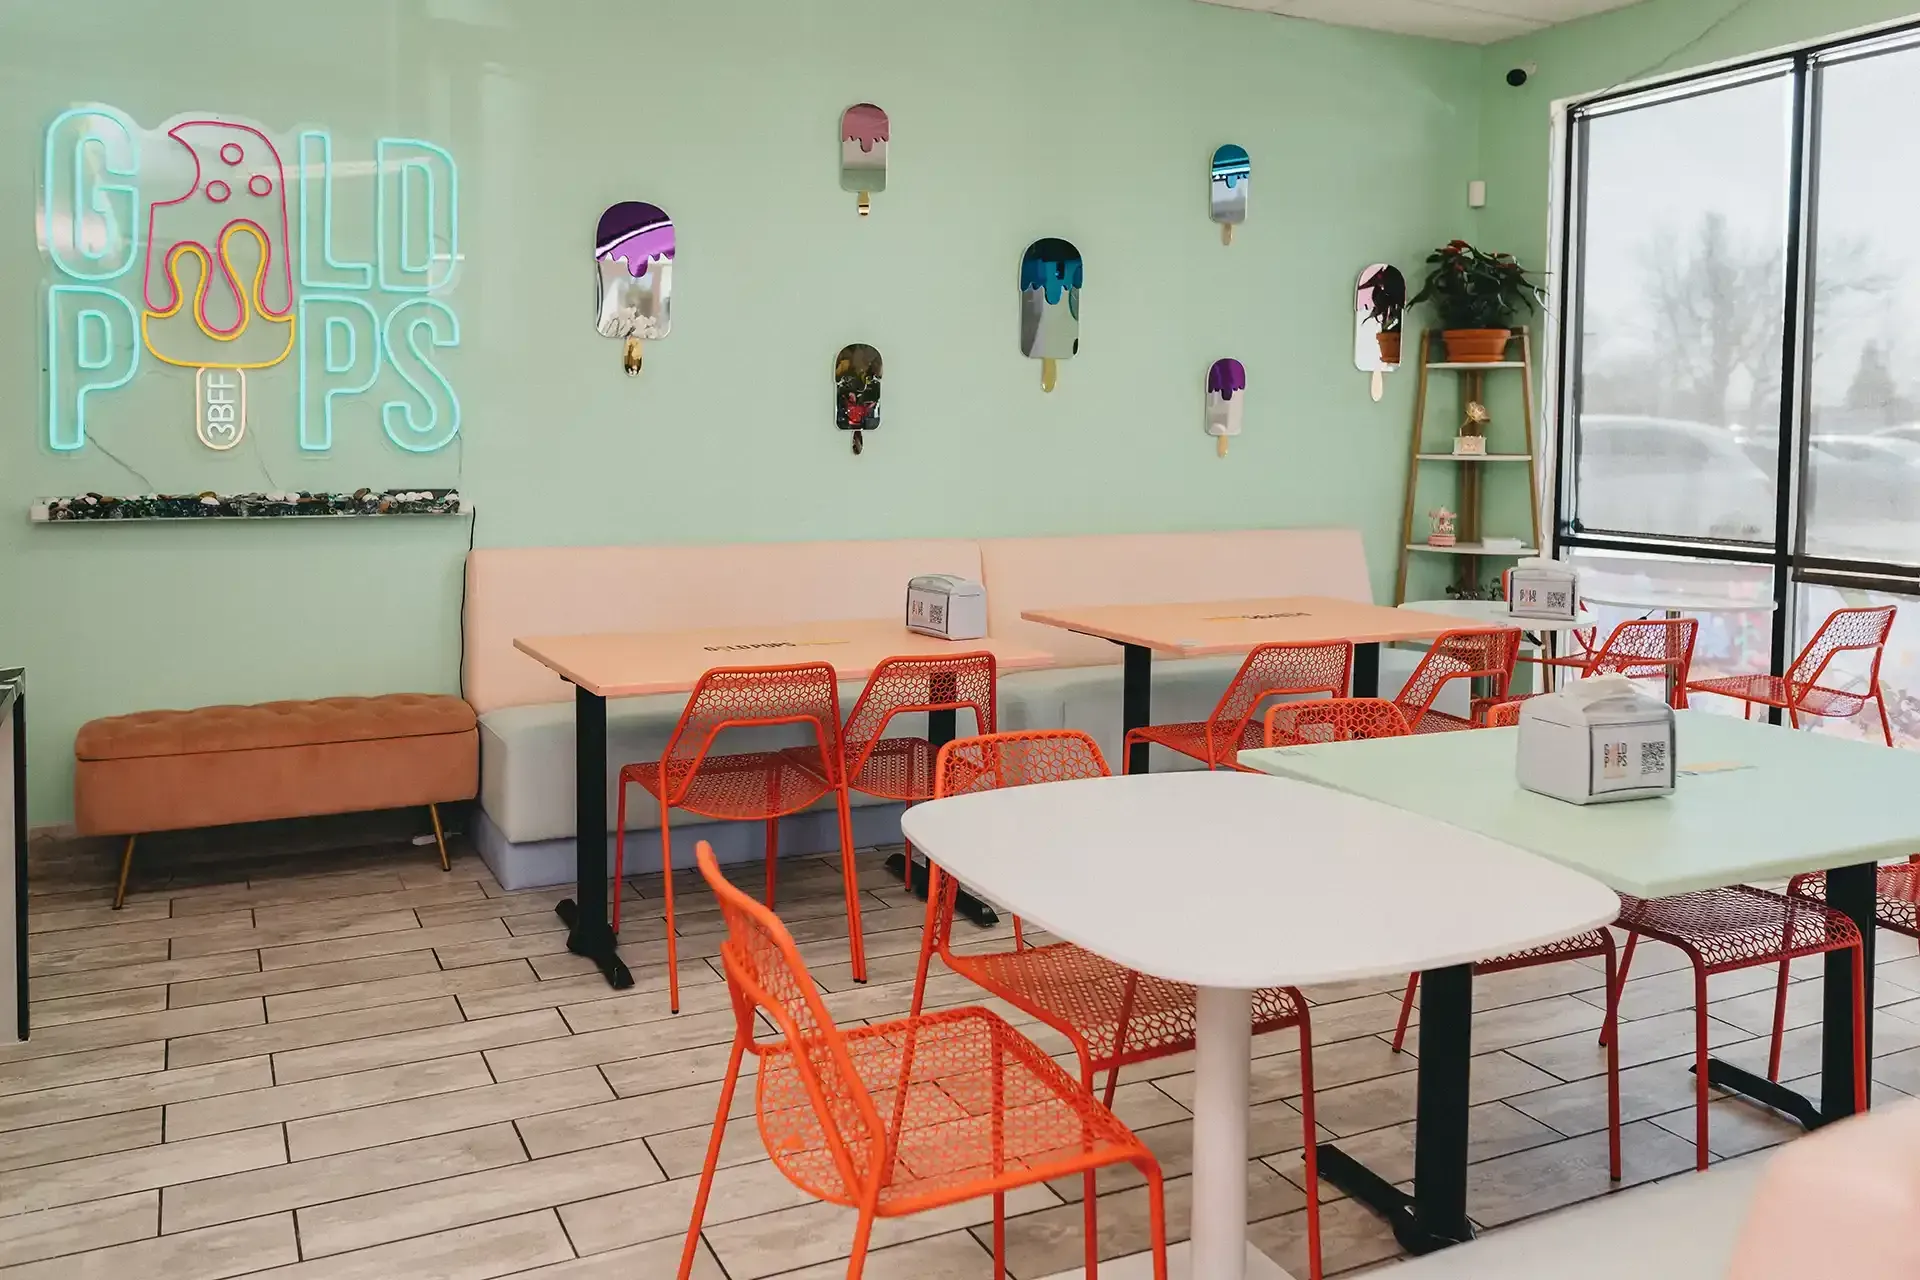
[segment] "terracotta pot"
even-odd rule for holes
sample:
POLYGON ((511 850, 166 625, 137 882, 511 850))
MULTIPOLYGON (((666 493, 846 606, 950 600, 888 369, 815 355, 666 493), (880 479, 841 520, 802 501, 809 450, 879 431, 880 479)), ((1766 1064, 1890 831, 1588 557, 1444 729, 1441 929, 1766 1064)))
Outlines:
POLYGON ((1401 362, 1402 332, 1395 331, 1391 332, 1380 332, 1376 336, 1380 357, 1384 363, 1395 365, 1401 362))
POLYGON ((1442 336, 1448 360, 1453 363, 1492 363, 1504 360, 1511 331, 1507 329, 1469 329, 1465 330, 1442 330, 1442 336))

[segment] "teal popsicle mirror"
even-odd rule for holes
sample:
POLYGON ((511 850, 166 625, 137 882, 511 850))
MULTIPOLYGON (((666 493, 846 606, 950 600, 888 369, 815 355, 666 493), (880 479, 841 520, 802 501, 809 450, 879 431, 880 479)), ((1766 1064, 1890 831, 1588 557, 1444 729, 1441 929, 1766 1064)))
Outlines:
POLYGON ((1250 187, 1250 157, 1245 149, 1235 144, 1225 144, 1216 149, 1212 159, 1210 189, 1210 217, 1221 226, 1222 243, 1229 246, 1232 242, 1234 227, 1246 220, 1250 187))
POLYGON ((1079 349, 1079 314, 1083 269, 1081 254, 1071 242, 1051 237, 1032 242, 1023 255, 1020 274, 1021 300, 1021 342, 1023 355, 1042 361, 1042 388, 1050 393, 1056 384, 1058 361, 1072 357, 1079 349))

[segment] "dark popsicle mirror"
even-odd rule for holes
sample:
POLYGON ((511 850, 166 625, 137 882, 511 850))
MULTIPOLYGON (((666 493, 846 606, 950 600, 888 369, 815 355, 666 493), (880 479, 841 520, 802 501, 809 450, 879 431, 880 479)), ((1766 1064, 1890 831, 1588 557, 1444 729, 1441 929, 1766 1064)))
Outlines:
POLYGON ((857 456, 863 452, 863 432, 878 430, 881 424, 880 403, 883 366, 881 355, 875 347, 864 343, 854 343, 843 347, 836 356, 834 371, 834 400, 836 424, 840 430, 852 432, 852 452, 857 456))

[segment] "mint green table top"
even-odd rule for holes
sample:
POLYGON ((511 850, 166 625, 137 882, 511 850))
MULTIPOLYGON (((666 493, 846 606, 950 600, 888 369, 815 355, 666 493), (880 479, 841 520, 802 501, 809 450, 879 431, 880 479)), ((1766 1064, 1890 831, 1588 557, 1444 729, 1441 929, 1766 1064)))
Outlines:
POLYGON ((1651 898, 1728 884, 1782 880, 1795 873, 1898 858, 1920 850, 1920 753, 1697 711, 1676 712, 1677 786, 1672 797, 1578 806, 1521 789, 1514 775, 1518 729, 1488 729, 1242 752, 1240 763, 1262 772, 1304 780, 1369 798, 1511 844, 1589 875, 1622 893, 1651 898))

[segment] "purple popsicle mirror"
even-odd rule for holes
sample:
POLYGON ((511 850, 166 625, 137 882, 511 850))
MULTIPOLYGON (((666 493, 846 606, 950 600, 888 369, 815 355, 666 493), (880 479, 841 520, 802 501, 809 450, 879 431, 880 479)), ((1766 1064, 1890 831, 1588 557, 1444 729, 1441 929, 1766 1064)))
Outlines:
POLYGON ((886 182, 887 155, 891 124, 885 111, 872 103, 860 103, 846 109, 841 119, 841 189, 858 192, 858 213, 864 217, 870 215, 870 194, 884 190, 886 182))
POLYGON ((662 339, 669 335, 672 272, 675 253, 675 231, 670 217, 656 205, 627 200, 608 207, 598 221, 595 244, 598 331, 603 337, 624 338, 623 367, 630 376, 642 371, 642 340, 662 339))
POLYGON ((1205 427, 1207 434, 1216 438, 1218 457, 1227 457, 1229 438, 1241 433, 1247 381, 1243 364, 1236 359, 1224 358, 1215 361, 1208 372, 1207 383, 1205 427))

